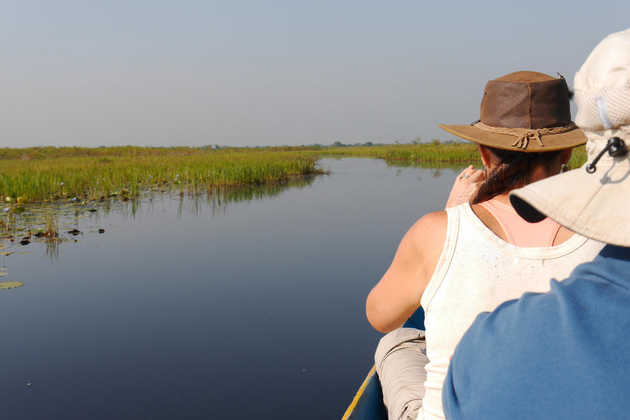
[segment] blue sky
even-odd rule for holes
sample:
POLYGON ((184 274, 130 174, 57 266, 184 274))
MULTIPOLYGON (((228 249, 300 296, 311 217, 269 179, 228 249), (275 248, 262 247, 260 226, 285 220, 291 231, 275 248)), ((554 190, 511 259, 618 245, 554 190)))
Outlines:
POLYGON ((587 7, 571 1, 486 2, 360 1, 154 1, 22 1, 4 2, 0 19, 0 74, 2 146, 65 145, 193 145, 216 144, 242 146, 376 141, 386 142, 453 138, 436 127, 438 122, 465 123, 477 120, 482 89, 487 80, 520 69, 564 74, 569 82, 590 51, 606 34, 629 27, 630 1, 589 2, 587 7))

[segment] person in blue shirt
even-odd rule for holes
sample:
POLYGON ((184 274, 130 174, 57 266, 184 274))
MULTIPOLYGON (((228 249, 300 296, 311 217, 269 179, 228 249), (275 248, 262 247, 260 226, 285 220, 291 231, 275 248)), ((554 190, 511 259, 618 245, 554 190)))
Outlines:
POLYGON ((447 419, 611 419, 630 418, 630 250, 630 156, 626 144, 630 142, 630 29, 607 36, 592 52, 575 77, 575 98, 578 108, 576 122, 588 137, 589 161, 581 168, 537 182, 512 193, 510 201, 520 215, 530 222, 536 222, 547 216, 573 231, 608 244, 593 261, 578 266, 567 279, 552 280, 548 293, 526 293, 519 299, 505 302, 492 312, 480 314, 461 340, 451 360, 442 395, 443 405, 447 419))

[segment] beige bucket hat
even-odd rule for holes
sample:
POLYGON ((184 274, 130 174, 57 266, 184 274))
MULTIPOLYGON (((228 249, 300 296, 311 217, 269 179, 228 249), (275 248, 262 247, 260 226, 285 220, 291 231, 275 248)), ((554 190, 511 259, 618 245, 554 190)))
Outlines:
POLYGON ((564 78, 555 78, 543 73, 528 71, 518 71, 487 82, 480 107, 480 120, 470 125, 452 125, 438 124, 442 129, 459 137, 480 144, 500 149, 524 152, 548 152, 575 147, 586 143, 586 137, 571 119, 568 87, 564 78))
POLYGON ((587 137, 588 162, 582 167, 532 184, 512 192, 510 199, 513 206, 527 221, 536 222, 547 216, 573 231, 590 238, 614 245, 630 247, 630 156, 625 145, 630 145, 630 29, 610 35, 600 42, 589 56, 575 77, 575 98, 578 108, 576 122, 584 131, 587 137))

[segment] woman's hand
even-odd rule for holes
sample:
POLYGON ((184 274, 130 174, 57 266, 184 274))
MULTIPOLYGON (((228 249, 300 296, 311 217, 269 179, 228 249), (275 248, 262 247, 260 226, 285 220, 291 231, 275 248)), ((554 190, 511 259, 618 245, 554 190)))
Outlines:
POLYGON ((485 171, 476 169, 471 165, 464 169, 457 177, 451 191, 447 202, 445 208, 453 207, 472 200, 476 194, 480 186, 485 180, 485 171))

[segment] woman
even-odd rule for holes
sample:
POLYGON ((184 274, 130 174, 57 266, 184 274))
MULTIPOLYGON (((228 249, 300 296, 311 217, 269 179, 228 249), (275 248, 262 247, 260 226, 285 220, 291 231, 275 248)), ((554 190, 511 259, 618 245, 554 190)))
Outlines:
POLYGON ((479 312, 492 310, 502 302, 519 297, 524 291, 547 291, 551 277, 565 278, 576 265, 592 259, 603 246, 571 232, 549 219, 533 224, 523 221, 509 204, 508 191, 559 173, 569 160, 572 148, 585 143, 586 138, 570 119, 569 92, 565 80, 534 72, 516 72, 488 82, 482 100, 480 121, 470 126, 440 125, 447 131, 478 144, 485 171, 481 172, 468 168, 457 179, 446 210, 424 215, 405 235, 388 270, 369 294, 366 305, 367 316, 373 327, 382 332, 394 331, 382 339, 376 354, 376 364, 391 418, 444 418, 441 401, 441 391, 450 358, 458 341, 479 312), (422 332, 412 329, 397 329, 421 306, 426 315, 426 359, 422 332))

